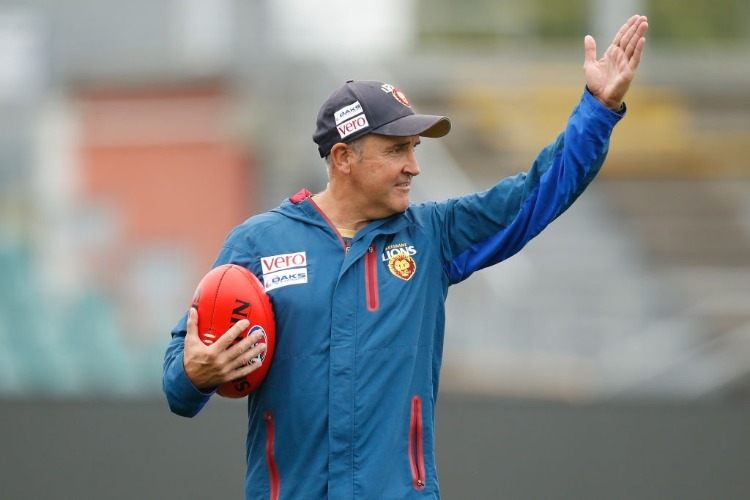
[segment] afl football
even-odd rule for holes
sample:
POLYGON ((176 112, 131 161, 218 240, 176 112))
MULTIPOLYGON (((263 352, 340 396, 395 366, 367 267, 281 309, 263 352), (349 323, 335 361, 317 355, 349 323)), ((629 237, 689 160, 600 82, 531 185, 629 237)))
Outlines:
POLYGON ((196 290, 192 302, 198 313, 198 334, 206 346, 212 344, 237 322, 243 319, 248 319, 250 323, 249 327, 235 338, 230 347, 237 343, 248 335, 260 331, 264 338, 258 343, 266 343, 266 352, 253 359, 250 363, 262 362, 261 367, 244 377, 222 384, 217 391, 219 395, 229 398, 239 398, 247 396, 258 388, 266 376, 273 357, 275 342, 275 320, 270 300, 259 280, 247 268, 234 264, 225 264, 214 268, 203 277, 196 290))

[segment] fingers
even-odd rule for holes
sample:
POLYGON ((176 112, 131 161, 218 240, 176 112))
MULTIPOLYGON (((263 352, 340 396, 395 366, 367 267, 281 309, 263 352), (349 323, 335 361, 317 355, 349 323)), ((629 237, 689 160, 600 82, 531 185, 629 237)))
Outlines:
POLYGON ((620 45, 620 41, 625 34, 635 22, 638 16, 633 16, 624 24, 622 26, 615 36, 615 37, 612 41, 612 45, 620 45))
POLYGON ((198 315, 197 311, 194 307, 190 307, 188 312, 187 325, 186 337, 186 341, 195 342, 201 342, 199 337, 198 330, 198 315))
MULTIPOLYGON (((623 25, 615 36, 610 49, 615 48, 621 49, 625 54, 628 60, 638 52, 637 59, 639 60, 645 41, 644 36, 648 26, 647 20, 646 16, 634 15, 623 25)), ((585 52, 585 61, 590 64, 597 60, 596 43, 593 37, 587 35, 584 40, 585 52)))
POLYGON ((647 16, 634 15, 620 28, 613 41, 613 45, 624 48, 630 44, 636 33, 640 32, 640 36, 642 36, 647 26, 647 16))
POLYGON ((596 47, 596 43, 594 38, 590 35, 586 35, 584 40, 585 56, 585 63, 595 63, 597 58, 596 47))
MULTIPOLYGON (((239 335, 249 327, 250 324, 248 319, 242 319, 235 324, 214 342, 210 342, 210 337, 205 343, 212 348, 217 351, 223 351, 228 349, 239 335)), ((198 330, 198 313, 195 307, 191 307, 188 311, 186 341, 188 337, 192 341, 197 341, 204 343, 200 338, 198 330)), ((204 336, 211 337, 207 332, 204 336)))
POLYGON ((260 368, 262 364, 261 362, 255 362, 253 363, 244 365, 240 368, 232 372, 230 380, 227 380, 230 382, 247 376, 260 368))
POLYGON ((623 44, 625 45, 623 48, 625 55, 630 59, 636 51, 636 49, 641 42, 641 40, 645 40, 644 35, 648 27, 645 17, 641 16, 636 24, 633 25, 628 31, 623 39, 623 44))
POLYGON ((212 346, 216 346, 217 350, 223 351, 229 348, 238 336, 249 327, 250 324, 248 319, 242 319, 229 328, 212 346))
POLYGON ((624 49, 624 53, 627 64, 630 71, 635 72, 640 63, 641 58, 646 40, 644 36, 648 28, 648 24, 645 17, 641 16, 637 24, 630 28, 633 32, 630 36, 627 46, 624 49))
MULTIPOLYGON (((244 319, 237 322, 231 327, 213 343, 207 346, 207 349, 214 352, 211 356, 215 357, 218 364, 226 366, 232 370, 247 364, 254 358, 261 354, 266 348, 266 344, 257 344, 263 337, 263 332, 256 332, 238 341, 237 337, 247 330, 250 324, 249 320, 244 319)), ((188 329, 194 329, 195 333, 192 335, 198 336, 197 331, 197 312, 192 309, 188 319, 188 329), (191 322, 194 323, 191 328, 191 322)))
POLYGON ((643 36, 648 27, 646 16, 634 16, 623 27, 615 38, 616 42, 613 42, 613 45, 623 50, 627 57, 631 57, 639 41, 643 36))
POLYGON ((266 348, 266 344, 260 342, 263 338, 263 333, 258 331, 246 337, 227 350, 225 354, 228 363, 234 368, 239 368, 250 363, 255 358, 264 352, 266 348))
POLYGON ((242 377, 258 369, 262 363, 254 360, 266 350, 266 344, 260 342, 263 338, 263 332, 256 332, 236 342, 237 337, 249 328, 250 322, 246 319, 240 320, 230 328, 214 342, 206 346, 201 339, 198 329, 198 313, 192 306, 188 313, 183 362, 186 376, 199 390, 214 388, 224 383, 242 377))
POLYGON ((235 377, 242 376, 251 372, 258 368, 262 365, 261 355, 266 351, 267 347, 265 343, 261 343, 252 346, 248 351, 241 354, 232 362, 232 366, 234 367, 235 371, 232 376, 235 377), (240 374, 236 373, 240 370, 240 374))
POLYGON ((635 49, 633 55, 630 60, 630 65, 633 70, 637 68, 640 63, 641 58, 646 41, 645 38, 641 38, 638 42, 635 49))

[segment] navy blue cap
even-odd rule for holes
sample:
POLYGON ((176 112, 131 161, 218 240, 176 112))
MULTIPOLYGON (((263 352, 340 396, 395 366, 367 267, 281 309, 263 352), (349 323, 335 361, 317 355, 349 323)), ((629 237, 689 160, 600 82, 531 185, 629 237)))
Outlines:
POLYGON ((331 94, 323 104, 319 112, 313 137, 322 158, 327 157, 333 146, 338 143, 348 143, 368 133, 372 133, 390 136, 421 136, 435 138, 445 136, 450 130, 451 124, 447 116, 421 115, 415 113, 405 95, 392 85, 375 81, 349 81, 331 94))

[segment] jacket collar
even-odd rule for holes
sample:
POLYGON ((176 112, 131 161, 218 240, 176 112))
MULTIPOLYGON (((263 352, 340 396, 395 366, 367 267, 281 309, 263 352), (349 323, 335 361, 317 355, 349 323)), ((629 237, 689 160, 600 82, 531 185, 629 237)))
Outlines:
MULTIPOLYGON (((307 223, 321 226, 330 227, 329 223, 310 199, 313 194, 308 190, 303 188, 294 195, 285 200, 280 206, 272 210, 273 211, 294 219, 307 223)), ((372 221, 357 233, 354 241, 365 238, 370 240, 379 234, 388 234, 397 232, 410 223, 405 213, 398 213, 386 218, 372 221)))

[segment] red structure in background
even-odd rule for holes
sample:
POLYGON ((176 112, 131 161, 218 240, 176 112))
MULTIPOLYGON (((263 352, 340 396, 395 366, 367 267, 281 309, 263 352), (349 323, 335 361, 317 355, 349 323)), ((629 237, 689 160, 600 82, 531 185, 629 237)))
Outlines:
MULTIPOLYGON (((208 85, 188 88, 154 88, 131 90, 94 90, 80 93, 77 102, 80 130, 80 179, 82 203, 94 207, 107 207, 115 227, 113 241, 102 250, 92 251, 94 272, 105 273, 104 280, 126 301, 130 313, 148 314, 144 302, 159 299, 145 296, 150 283, 132 284, 138 260, 152 249, 163 249, 162 261, 168 265, 171 251, 183 267, 159 279, 178 282, 171 285, 158 283, 158 287, 196 284, 213 262, 227 233, 252 213, 254 196, 253 169, 244 146, 229 133, 230 95, 219 85, 208 85)), ((193 289, 175 291, 184 295, 186 307, 193 289)), ((170 295, 162 287, 161 295, 170 295)), ((151 262, 152 269, 161 267, 151 262)))

